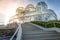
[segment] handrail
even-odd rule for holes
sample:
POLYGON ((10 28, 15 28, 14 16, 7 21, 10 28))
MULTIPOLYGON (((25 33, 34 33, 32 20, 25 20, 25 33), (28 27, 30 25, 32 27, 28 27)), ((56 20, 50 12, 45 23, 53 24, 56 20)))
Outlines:
POLYGON ((22 35, 22 31, 21 24, 19 24, 19 30, 18 31, 16 40, 21 40, 22 35))
POLYGON ((13 40, 14 37, 17 33, 17 37, 16 40, 21 40, 22 32, 21 24, 18 24, 18 27, 13 35, 10 40, 13 40))

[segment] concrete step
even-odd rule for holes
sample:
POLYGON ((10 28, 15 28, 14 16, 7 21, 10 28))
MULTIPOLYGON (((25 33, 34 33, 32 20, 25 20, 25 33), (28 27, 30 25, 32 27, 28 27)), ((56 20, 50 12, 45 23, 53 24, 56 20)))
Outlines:
POLYGON ((32 25, 28 24, 23 24, 22 27, 23 31, 31 31, 38 30, 38 31, 42 29, 39 29, 36 27, 32 25))
POLYGON ((47 31, 49 32, 45 31, 39 31, 35 30, 37 31, 26 31, 22 33, 25 34, 29 34, 29 35, 33 34, 31 35, 36 34, 60 34, 60 33, 55 32, 51 32, 47 31))
POLYGON ((29 24, 26 24, 22 25, 22 33, 23 31, 22 36, 23 40, 59 40, 60 38, 60 33, 58 33, 54 31, 45 31, 34 26, 29 24))
POLYGON ((39 34, 41 35, 35 34, 37 35, 23 35, 25 39, 26 38, 30 38, 28 39, 33 38, 53 38, 57 37, 60 38, 60 35, 53 34, 55 35, 51 34, 45 35, 46 34, 43 35, 39 34))
POLYGON ((45 39, 35 38, 33 39, 22 39, 25 40, 60 40, 60 38, 52 39, 45 39))

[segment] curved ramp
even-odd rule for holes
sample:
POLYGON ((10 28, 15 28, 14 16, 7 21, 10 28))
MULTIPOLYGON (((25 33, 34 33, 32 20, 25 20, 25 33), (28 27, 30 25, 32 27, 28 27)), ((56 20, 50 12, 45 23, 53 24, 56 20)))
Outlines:
POLYGON ((22 40, 59 40, 60 38, 60 33, 58 33, 54 31, 46 31, 36 27, 37 26, 30 25, 32 24, 24 23, 26 24, 22 24, 21 28, 22 26, 22 40))

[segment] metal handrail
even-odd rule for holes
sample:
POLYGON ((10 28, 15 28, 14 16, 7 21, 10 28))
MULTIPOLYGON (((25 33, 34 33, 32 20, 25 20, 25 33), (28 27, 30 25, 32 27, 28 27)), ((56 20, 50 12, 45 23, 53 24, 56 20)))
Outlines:
POLYGON ((19 30, 18 31, 16 40, 21 40, 22 36, 22 31, 21 24, 19 24, 19 30))
POLYGON ((11 36, 10 40, 13 40, 14 37, 17 33, 17 37, 16 40, 21 40, 22 32, 21 24, 17 24, 19 25, 12 37, 11 36))

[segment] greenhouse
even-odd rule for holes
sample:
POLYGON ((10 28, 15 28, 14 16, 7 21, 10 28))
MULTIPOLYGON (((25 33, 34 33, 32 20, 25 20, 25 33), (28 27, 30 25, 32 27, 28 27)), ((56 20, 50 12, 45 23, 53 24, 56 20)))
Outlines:
POLYGON ((57 16, 55 12, 53 11, 55 10, 49 9, 48 10, 48 5, 43 1, 39 2, 34 6, 33 4, 28 4, 25 8, 23 7, 18 7, 16 11, 16 15, 12 17, 11 16, 10 22, 12 20, 13 22, 13 18, 15 20, 18 19, 21 23, 22 19, 24 22, 27 22, 37 20, 47 21, 52 20, 57 20, 57 16), (25 20, 23 20, 23 19, 24 19, 25 20))

